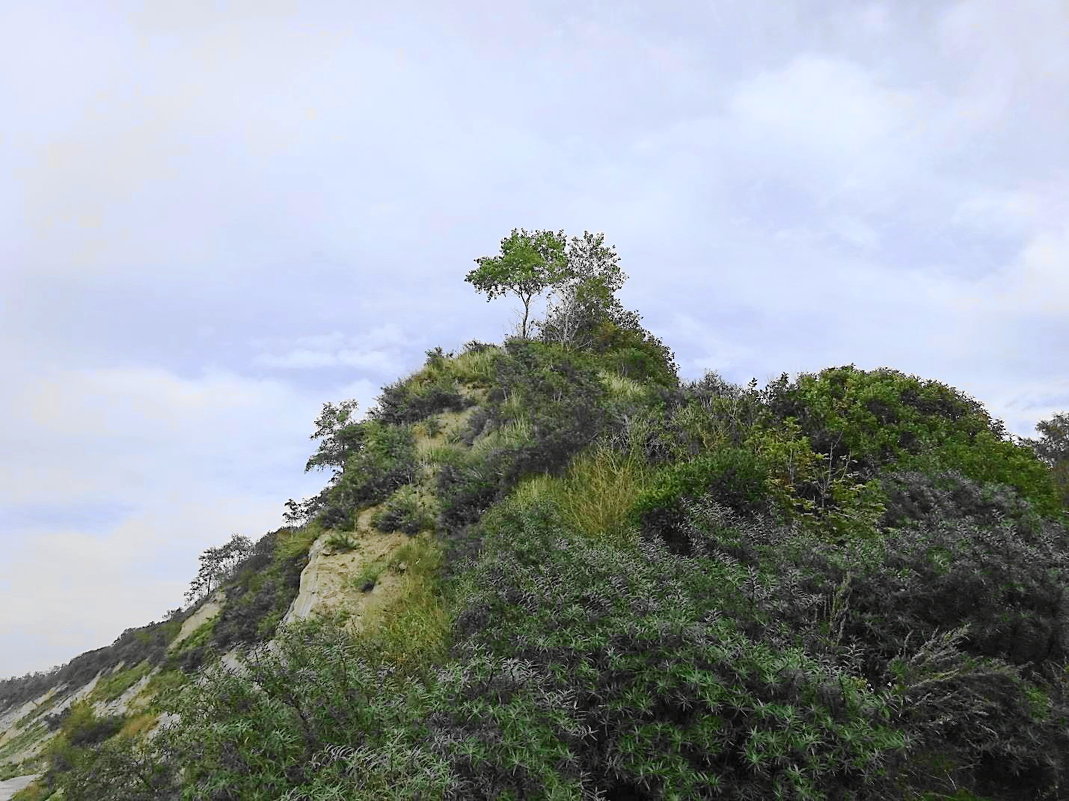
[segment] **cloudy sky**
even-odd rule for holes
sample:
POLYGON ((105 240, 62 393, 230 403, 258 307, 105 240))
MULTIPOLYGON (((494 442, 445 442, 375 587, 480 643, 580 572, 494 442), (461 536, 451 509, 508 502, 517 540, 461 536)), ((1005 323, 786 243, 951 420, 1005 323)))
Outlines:
POLYGON ((0 390, 0 676, 48 667, 178 606, 199 552, 239 531, 254 537, 280 524, 283 501, 318 489, 324 477, 302 474, 313 419, 324 400, 373 399, 379 386, 418 366, 427 347, 501 338, 516 317, 507 300, 486 304, 461 279, 475 257, 491 254, 511 227, 605 231, 632 277, 621 297, 675 350, 687 378, 711 368, 737 381, 836 365, 889 366, 961 386, 1022 434, 1069 404, 1069 7, 1061 0, 672 2, 564 0, 365 3, 267 0, 59 3, 0 4, 0 356, 6 369, 0 390))

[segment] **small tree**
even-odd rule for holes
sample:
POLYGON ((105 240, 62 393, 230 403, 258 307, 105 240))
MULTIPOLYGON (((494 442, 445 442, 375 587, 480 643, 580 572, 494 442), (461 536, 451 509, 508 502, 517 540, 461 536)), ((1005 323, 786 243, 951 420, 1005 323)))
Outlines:
POLYGON ((468 273, 465 280, 487 296, 488 301, 507 294, 515 294, 523 304, 523 316, 521 324, 521 337, 527 338, 531 304, 533 299, 547 290, 559 285, 569 276, 569 266, 566 252, 567 244, 563 231, 540 230, 529 232, 523 229, 513 229, 510 235, 502 239, 500 255, 475 259, 478 267, 468 273))
POLYGON ((582 237, 573 237, 568 243, 566 252, 567 272, 554 287, 546 319, 539 324, 543 339, 570 346, 588 346, 598 324, 608 322, 634 327, 638 324, 637 314, 624 310, 615 295, 622 287, 627 277, 619 265, 619 256, 614 247, 605 245, 605 235, 585 232, 582 237))
POLYGON ((1069 413, 1054 414, 1050 419, 1038 422, 1036 429, 1040 436, 1037 440, 1027 440, 1028 444, 1033 448, 1039 458, 1052 468, 1055 483, 1058 488, 1063 504, 1069 508, 1069 413))
POLYGON ((246 537, 235 533, 228 542, 216 548, 208 547, 199 557, 200 567, 185 596, 187 602, 192 602, 200 598, 209 596, 252 551, 252 542, 246 537))

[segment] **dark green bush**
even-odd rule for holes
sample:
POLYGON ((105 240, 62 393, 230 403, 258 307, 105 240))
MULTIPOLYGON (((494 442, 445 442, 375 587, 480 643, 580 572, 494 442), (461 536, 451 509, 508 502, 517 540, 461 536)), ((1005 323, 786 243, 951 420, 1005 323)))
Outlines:
POLYGON ((606 390, 591 360, 561 347, 520 340, 510 340, 497 360, 497 383, 490 393, 491 423, 496 426, 518 420, 529 423, 531 432, 531 443, 516 450, 504 477, 507 486, 524 475, 538 472, 554 472, 564 468, 572 456, 593 441, 605 428, 608 422, 606 390))
POLYGON ((971 517, 984 524, 994 524, 1006 519, 1025 525, 1039 525, 1039 515, 1011 486, 998 484, 980 484, 957 472, 946 472, 933 475, 916 471, 902 471, 885 475, 882 480, 886 500, 882 524, 886 527, 899 527, 914 522, 937 523, 941 520, 971 517))
POLYGON ((319 519, 326 528, 352 528, 352 514, 359 509, 384 500, 397 489, 413 480, 417 468, 413 434, 411 426, 386 424, 376 420, 361 423, 360 445, 349 457, 344 469, 328 492, 326 506, 319 519))
POLYGON ((376 408, 372 410, 371 416, 378 421, 389 424, 405 424, 417 422, 438 413, 448 411, 460 411, 471 405, 471 401, 464 396, 455 380, 443 375, 431 381, 415 383, 411 378, 386 386, 378 400, 376 408))
POLYGON ((735 448, 726 448, 710 454, 664 468, 657 477, 652 487, 639 495, 635 502, 632 513, 636 522, 646 535, 659 538, 677 549, 685 549, 686 541, 683 528, 686 517, 686 503, 698 498, 707 497, 742 514, 755 514, 767 509, 766 473, 757 458, 747 451, 735 448))
POLYGON ((792 644, 745 634, 749 575, 736 564, 674 555, 658 542, 646 542, 639 552, 622 551, 556 530, 552 514, 529 509, 496 514, 480 564, 470 579, 457 625, 456 664, 444 686, 449 695, 431 725, 450 745, 452 770, 466 783, 467 799, 550 797, 550 787, 571 798, 583 790, 609 798, 766 798, 888 797, 905 738, 885 724, 892 712, 889 698, 836 665, 814 659, 792 644))
POLYGON ((699 503, 690 507, 691 550, 740 564, 755 574, 777 577, 753 588, 751 597, 777 628, 765 630, 764 636, 792 636, 810 653, 853 665, 851 670, 871 685, 892 688, 898 700, 894 720, 912 744, 904 770, 912 787, 943 791, 958 784, 980 789, 992 798, 1047 798, 1065 779, 1069 715, 1064 674, 1069 618, 1064 590, 1069 574, 1066 532, 1047 522, 1040 526, 948 518, 893 530, 881 539, 834 545, 791 529, 739 518, 722 507, 699 503), (1024 786, 1023 796, 1008 791, 1024 786))
POLYGON ((372 520, 375 528, 383 532, 399 531, 412 535, 434 527, 436 515, 432 501, 411 485, 406 485, 389 497, 372 520))
POLYGON ((214 624, 213 643, 218 652, 223 653, 238 645, 246 645, 260 642, 273 635, 274 628, 285 613, 299 589, 301 572, 307 563, 307 554, 284 554, 277 549, 280 537, 290 533, 293 529, 280 529, 266 535, 257 542, 250 557, 236 569, 234 578, 226 588, 226 602, 214 624))

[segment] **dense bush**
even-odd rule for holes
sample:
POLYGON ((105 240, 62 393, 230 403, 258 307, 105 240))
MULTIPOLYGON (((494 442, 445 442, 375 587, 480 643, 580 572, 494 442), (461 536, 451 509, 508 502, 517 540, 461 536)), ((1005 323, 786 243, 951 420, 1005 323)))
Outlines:
POLYGON ((698 503, 690 508, 689 532, 693 552, 740 565, 762 580, 751 588, 750 597, 775 627, 765 629, 763 637, 792 635, 809 653, 850 665, 854 674, 872 686, 893 689, 896 726, 907 736, 911 747, 905 769, 911 785, 943 790, 963 783, 1000 798, 1016 798, 1009 788, 1026 787, 1024 798, 1056 797, 1067 767, 1063 757, 1069 738, 1066 680, 1059 667, 1065 660, 1069 618, 1064 589, 1069 578, 1069 551, 1064 530, 1047 523, 1039 527, 949 519, 892 530, 881 539, 834 545, 794 529, 739 518, 716 504, 698 503))
POLYGON ((420 737, 418 684, 384 660, 380 643, 355 641, 342 627, 306 624, 280 636, 277 647, 253 652, 240 672, 216 667, 206 672, 201 681, 188 685, 174 703, 180 721, 143 745, 115 740, 93 758, 76 764, 63 780, 67 798, 77 801, 150 798, 218 801, 296 798, 406 799, 439 797, 447 775, 439 758, 415 739, 420 737))
POLYGON ((327 502, 319 518, 320 522, 327 527, 344 528, 353 527, 352 514, 362 507, 385 500, 395 490, 413 480, 417 466, 412 429, 408 426, 385 424, 374 419, 360 424, 360 444, 348 458, 341 473, 327 495, 327 502))
POLYGON ((890 699, 835 665, 813 659, 787 642, 745 634, 735 617, 749 615, 746 571, 727 562, 681 557, 653 541, 634 552, 571 536, 555 527, 554 517, 529 508, 497 513, 483 558, 472 575, 457 626, 458 641, 448 700, 431 725, 450 738, 453 770, 465 781, 465 798, 548 797, 577 797, 580 790, 610 798, 765 798, 885 797, 905 739, 886 724, 891 712, 890 699))
POLYGON ((434 527, 436 519, 436 507, 432 499, 412 485, 406 485, 398 490, 385 501, 372 520, 375 528, 383 532, 399 531, 409 534, 415 534, 434 527))
POLYGON ((289 552, 279 547, 282 542, 296 536, 295 529, 284 528, 267 534, 257 542, 250 557, 235 570, 235 576, 226 588, 226 601, 215 623, 212 633, 212 641, 218 652, 225 652, 238 645, 247 645, 260 642, 273 635, 275 628, 299 590, 301 572, 307 563, 306 551, 289 552))
POLYGON ((384 389, 372 414, 375 419, 384 423, 393 424, 415 423, 442 411, 459 411, 471 405, 471 401, 462 393, 456 380, 444 375, 440 375, 429 381, 416 381, 409 379, 390 384, 384 389))
POLYGON ((675 464, 662 470, 652 483, 651 487, 638 495, 634 503, 633 516, 646 535, 660 538, 674 549, 685 549, 686 539, 683 534, 686 503, 707 495, 720 503, 743 514, 753 514, 767 510, 767 478, 764 468, 756 457, 748 451, 734 448, 726 448, 692 460, 675 464))
POLYGON ((554 472, 562 469, 573 455, 597 438, 607 425, 608 417, 605 405, 607 391, 591 361, 560 347, 511 339, 497 361, 497 383, 490 394, 491 422, 498 426, 514 421, 522 421, 529 427, 531 442, 515 452, 506 480, 512 480, 534 472, 554 472))
POLYGON ((1009 484, 1048 515, 1061 508, 1052 476, 1029 448, 1010 441, 1001 422, 992 419, 980 403, 949 386, 887 369, 865 371, 849 366, 799 376, 793 383, 785 375, 765 389, 767 409, 776 419, 796 421, 816 452, 827 456, 833 469, 840 463, 867 479, 886 468, 914 469, 926 472, 958 471, 979 482, 1009 484))

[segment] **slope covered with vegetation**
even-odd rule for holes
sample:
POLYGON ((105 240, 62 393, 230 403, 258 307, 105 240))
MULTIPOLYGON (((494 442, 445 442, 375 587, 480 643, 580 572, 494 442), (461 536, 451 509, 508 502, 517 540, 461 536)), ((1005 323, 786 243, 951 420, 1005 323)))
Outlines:
MULTIPOLYGON (((46 776, 21 797, 44 798, 62 788, 65 799, 990 799, 1069 798, 1067 453, 1054 435, 1064 418, 1050 420, 1039 443, 1015 442, 978 402, 946 385, 885 369, 868 371, 846 366, 740 388, 715 376, 681 384, 670 351, 614 298, 623 279, 613 252, 598 238, 515 232, 468 279, 489 294, 553 291, 547 315, 499 346, 472 342, 458 353, 430 352, 421 371, 388 387, 362 419, 351 402, 324 406, 309 466, 332 474, 320 495, 289 507, 293 525, 265 537, 226 575, 222 612, 175 644, 184 614, 132 636, 149 651, 126 657, 122 639, 106 659, 113 678, 137 666, 158 685, 146 707, 167 721, 150 735, 85 703, 47 721, 58 733, 42 756, 46 776), (283 624, 311 554, 372 551, 373 537, 409 537, 387 556, 356 560, 348 598, 303 621, 283 624), (394 588, 371 608, 364 603, 389 577, 394 588)), ((56 682, 0 685, 0 711, 56 682)), ((84 679, 104 662, 73 669, 84 679)))

